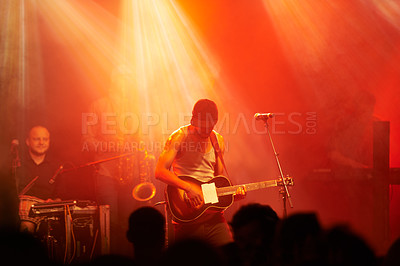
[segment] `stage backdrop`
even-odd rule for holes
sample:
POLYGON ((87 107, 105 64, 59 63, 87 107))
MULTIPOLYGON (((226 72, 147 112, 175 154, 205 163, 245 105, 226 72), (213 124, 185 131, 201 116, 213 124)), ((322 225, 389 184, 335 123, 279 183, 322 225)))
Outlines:
MULTIPOLYGON (((254 119, 254 113, 275 113, 267 122, 284 175, 293 176, 295 185, 289 189, 293 208, 287 204, 287 212, 316 211, 325 227, 340 222, 348 223, 374 245, 372 198, 373 183, 371 179, 373 131, 373 121, 390 121, 390 168, 400 167, 400 115, 398 111, 400 78, 400 4, 392 1, 274 1, 270 0, 128 1, 101 0, 37 1, 7 0, 0 3, 1 35, 1 162, 8 162, 11 139, 18 139, 22 153, 27 129, 34 124, 45 124, 51 132, 51 150, 65 162, 75 166, 90 162, 82 138, 88 125, 88 111, 91 103, 110 92, 110 75, 121 65, 130 69, 133 81, 127 91, 140 137, 150 152, 158 157, 169 134, 189 121, 192 106, 199 98, 210 98, 217 102, 221 114, 216 129, 226 138, 225 158, 232 181, 238 184, 274 179, 281 176, 264 121, 254 119)), ((236 203, 226 211, 228 220, 241 205, 251 202, 270 204, 282 217, 284 208, 278 188, 271 188, 261 191, 250 192, 245 200, 236 203)), ((389 188, 390 197, 384 206, 390 210, 390 241, 400 236, 400 189, 393 183, 389 188)), ((93 197, 91 171, 87 169, 70 178, 70 197, 93 197)), ((163 185, 154 180, 159 188, 158 197, 162 199, 163 185)))

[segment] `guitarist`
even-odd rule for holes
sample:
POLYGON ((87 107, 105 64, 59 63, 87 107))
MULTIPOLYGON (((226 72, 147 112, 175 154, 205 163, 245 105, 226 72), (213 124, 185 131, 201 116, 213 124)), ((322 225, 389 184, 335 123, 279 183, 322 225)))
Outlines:
MULTIPOLYGON (((223 162, 214 147, 218 145, 222 155, 224 150, 224 141, 222 136, 213 130, 214 127, 218 120, 218 110, 216 105, 213 101, 206 99, 202 99, 197 101, 193 108, 191 121, 189 125, 183 126, 171 134, 167 141, 163 151, 160 156, 157 164, 155 174, 156 178, 170 186, 178 188, 185 192, 187 202, 193 209, 203 204, 203 196, 201 188, 183 180, 178 177, 183 175, 192 177, 202 182, 206 182, 218 175, 222 175, 224 171, 223 162), (211 137, 215 137, 218 144, 212 142, 211 137)), ((177 240, 187 237, 201 238, 216 246, 221 246, 232 241, 231 233, 228 225, 223 215, 222 211, 216 211, 206 210, 200 217, 192 221, 186 222, 174 221, 175 240, 177 240)), ((245 197, 246 191, 244 187, 239 187, 235 195, 235 200, 240 199, 245 197)))

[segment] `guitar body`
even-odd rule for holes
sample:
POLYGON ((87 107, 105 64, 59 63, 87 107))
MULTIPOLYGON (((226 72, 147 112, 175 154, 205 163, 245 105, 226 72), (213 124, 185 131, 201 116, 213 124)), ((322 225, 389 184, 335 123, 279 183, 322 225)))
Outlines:
MULTIPOLYGON (((168 203, 169 209, 174 219, 174 220, 182 222, 189 222, 194 220, 198 218, 207 210, 223 210, 227 208, 232 205, 233 201, 233 194, 218 197, 219 203, 210 204, 212 203, 204 204, 194 207, 190 206, 185 199, 187 194, 182 190, 172 186, 167 186, 166 193, 166 198, 168 203)), ((218 176, 214 178, 207 182, 202 182, 195 179, 189 176, 180 176, 181 179, 189 183, 193 186, 201 187, 202 184, 215 183, 216 188, 231 186, 230 180, 222 176, 218 176)))
POLYGON ((166 193, 166 198, 170 212, 175 221, 186 222, 193 221, 201 216, 206 210, 213 210, 222 211, 232 205, 234 198, 234 194, 239 186, 244 186, 247 191, 262 189, 272 187, 283 186, 284 183, 287 186, 293 186, 293 180, 291 177, 279 178, 275 180, 270 180, 240 185, 232 186, 229 180, 223 176, 218 176, 207 182, 201 182, 189 176, 180 176, 181 179, 191 184, 192 187, 201 187, 202 184, 206 184, 215 183, 216 191, 218 198, 218 203, 213 203, 202 204, 195 207, 191 206, 188 201, 186 193, 182 190, 172 186, 167 186, 166 193))

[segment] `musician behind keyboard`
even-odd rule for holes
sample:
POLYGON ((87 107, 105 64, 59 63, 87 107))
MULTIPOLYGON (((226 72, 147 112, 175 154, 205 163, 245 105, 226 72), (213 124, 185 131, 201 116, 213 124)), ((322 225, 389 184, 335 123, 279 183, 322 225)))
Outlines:
POLYGON ((20 230, 24 232, 35 233, 41 218, 28 216, 32 204, 43 202, 60 201, 58 197, 59 189, 57 182, 52 182, 54 176, 60 169, 60 163, 48 153, 50 145, 50 134, 47 128, 43 126, 35 126, 30 129, 25 142, 28 150, 23 155, 21 159, 21 166, 17 170, 16 175, 19 199, 20 230))

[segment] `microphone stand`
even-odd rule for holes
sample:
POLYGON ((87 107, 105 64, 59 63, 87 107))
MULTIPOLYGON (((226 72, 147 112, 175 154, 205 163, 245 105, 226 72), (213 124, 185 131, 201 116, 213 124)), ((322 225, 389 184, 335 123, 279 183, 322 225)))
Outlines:
POLYGON ((19 193, 18 188, 19 190, 19 180, 17 174, 17 170, 21 165, 21 163, 19 155, 17 148, 16 148, 15 152, 14 157, 12 160, 12 175, 14 180, 12 181, 15 183, 15 187, 18 194, 19 193))
POLYGON ((293 208, 293 205, 291 200, 291 196, 288 189, 284 176, 281 165, 280 166, 279 157, 278 159, 279 154, 276 151, 268 126, 267 119, 264 120, 267 132, 275 157, 276 161, 282 180, 282 187, 281 187, 279 192, 282 196, 283 204, 284 217, 287 217, 287 213, 286 200, 288 200, 291 208, 293 208))

